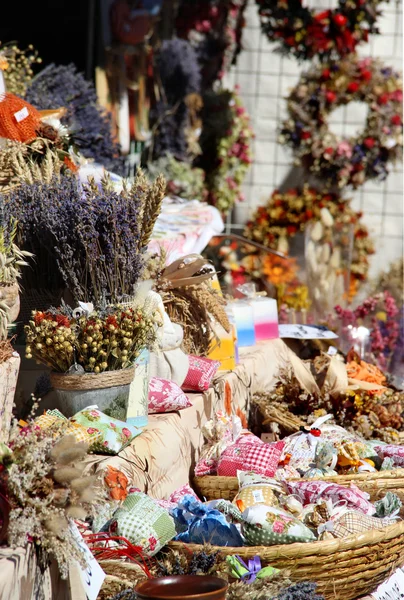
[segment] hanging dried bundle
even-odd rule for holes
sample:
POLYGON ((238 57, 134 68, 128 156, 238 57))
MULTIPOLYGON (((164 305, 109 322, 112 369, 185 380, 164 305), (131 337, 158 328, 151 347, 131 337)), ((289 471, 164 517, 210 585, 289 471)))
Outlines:
POLYGON ((184 332, 183 348, 187 353, 199 355, 207 355, 216 336, 214 325, 215 319, 228 333, 231 327, 224 307, 226 302, 223 298, 211 285, 208 280, 215 276, 215 272, 200 255, 189 255, 183 259, 177 260, 164 269, 157 279, 156 289, 161 294, 168 315, 173 322, 181 325, 184 332))

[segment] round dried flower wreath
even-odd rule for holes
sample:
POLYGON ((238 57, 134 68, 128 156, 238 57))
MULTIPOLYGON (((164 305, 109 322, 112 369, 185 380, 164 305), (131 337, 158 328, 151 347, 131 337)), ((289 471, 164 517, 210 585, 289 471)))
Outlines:
POLYGON ((361 282, 366 280, 369 267, 369 256, 375 252, 367 229, 360 221, 362 214, 352 210, 348 200, 340 198, 337 194, 323 194, 305 185, 302 190, 290 189, 283 193, 277 191, 273 193, 266 206, 259 206, 252 220, 247 223, 244 233, 245 237, 287 254, 289 250, 288 239, 292 238, 299 232, 303 232, 307 223, 321 220, 321 209, 328 209, 337 224, 353 224, 354 232, 353 252, 351 267, 351 283, 350 296, 355 295, 361 282))
POLYGON ((368 41, 369 34, 378 34, 377 19, 380 14, 378 7, 382 0, 339 0, 336 8, 317 12, 307 7, 302 6, 302 0, 256 0, 258 5, 262 31, 266 34, 269 40, 280 42, 280 50, 283 54, 295 56, 299 60, 311 59, 316 56, 321 60, 333 59, 344 56, 354 51, 359 43, 368 41))
POLYGON ((320 67, 316 66, 302 75, 298 83, 288 97, 288 106, 289 118, 283 124, 279 140, 293 149, 298 162, 317 176, 321 178, 322 184, 329 188, 333 186, 343 187, 347 185, 357 188, 369 179, 384 180, 388 174, 387 163, 400 159, 402 152, 402 83, 399 74, 379 61, 371 58, 360 59, 350 57, 339 62, 320 67), (369 109, 364 129, 356 137, 344 138, 333 133, 328 129, 327 117, 336 108, 354 101, 365 103, 369 109))

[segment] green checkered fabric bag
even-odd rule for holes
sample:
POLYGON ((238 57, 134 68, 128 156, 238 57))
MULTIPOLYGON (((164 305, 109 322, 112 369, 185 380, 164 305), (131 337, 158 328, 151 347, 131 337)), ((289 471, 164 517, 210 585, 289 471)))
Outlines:
POLYGON ((113 517, 117 522, 117 534, 126 538, 133 544, 142 547, 143 553, 147 556, 153 556, 169 541, 175 537, 176 533, 173 519, 166 510, 159 506, 148 496, 140 492, 129 494, 119 509, 115 512, 113 517))

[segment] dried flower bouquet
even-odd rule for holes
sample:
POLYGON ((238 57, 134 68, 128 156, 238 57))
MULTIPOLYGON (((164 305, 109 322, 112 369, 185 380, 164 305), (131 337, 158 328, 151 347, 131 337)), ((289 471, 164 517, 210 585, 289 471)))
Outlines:
POLYGON ((10 510, 9 515, 3 515, 5 519, 9 519, 7 534, 8 543, 12 548, 23 547, 29 542, 34 542, 34 548, 54 557, 58 563, 62 577, 67 577, 69 565, 72 561, 77 561, 84 566, 84 557, 71 529, 72 519, 85 519, 91 510, 92 502, 100 501, 93 487, 95 478, 83 476, 84 460, 88 447, 83 443, 77 443, 74 437, 65 435, 64 426, 41 431, 31 420, 26 427, 20 428, 15 421, 12 427, 8 445, 2 444, 0 448, 0 491, 7 501, 10 510))
POLYGON ((74 317, 73 312, 65 305, 58 309, 51 309, 46 312, 34 311, 32 320, 25 327, 27 341, 26 356, 50 367, 56 372, 65 373, 74 365, 80 365, 87 373, 99 373, 128 368, 132 365, 144 347, 152 347, 156 339, 157 327, 160 323, 159 316, 154 309, 153 302, 146 299, 143 305, 131 306, 110 306, 102 310, 82 314, 74 317))

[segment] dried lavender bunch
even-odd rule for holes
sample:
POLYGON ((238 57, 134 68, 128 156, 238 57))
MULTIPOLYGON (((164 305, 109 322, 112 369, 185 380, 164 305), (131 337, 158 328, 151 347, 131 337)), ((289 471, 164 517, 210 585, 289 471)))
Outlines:
POLYGON ((83 554, 72 533, 70 526, 71 519, 85 519, 91 508, 91 504, 99 500, 93 488, 94 478, 83 476, 84 458, 87 452, 87 445, 76 442, 75 437, 64 434, 65 426, 54 427, 44 431, 37 428, 31 419, 28 426, 20 429, 17 422, 13 423, 8 443, 9 449, 3 449, 8 455, 8 468, 1 472, 0 483, 10 506, 10 521, 7 533, 9 545, 14 548, 26 545, 28 539, 32 539, 37 547, 57 560, 62 577, 67 577, 70 563, 75 560, 85 567, 83 554))
POLYGON ((149 241, 155 221, 160 211, 165 189, 165 180, 160 177, 150 185, 140 171, 131 186, 125 185, 122 191, 117 192, 107 176, 100 187, 92 180, 82 189, 76 178, 67 174, 53 179, 49 184, 43 183, 24 184, 11 192, 5 204, 5 211, 12 215, 18 215, 24 249, 32 251, 37 257, 37 275, 46 289, 62 287, 60 281, 64 282, 76 301, 91 301, 98 307, 104 299, 115 303, 125 295, 133 294, 135 286, 140 277, 144 263, 143 252, 149 241))
POLYGON ((185 40, 175 38, 162 43, 161 49, 156 62, 157 67, 163 87, 167 102, 172 105, 179 101, 183 100, 188 94, 200 92, 201 78, 196 56, 195 52, 190 43, 185 40))
POLYGON ((156 62, 156 67, 162 86, 162 100, 157 103, 150 113, 151 124, 155 131, 153 141, 153 155, 155 159, 170 153, 179 160, 186 160, 189 156, 186 132, 190 118, 190 112, 185 100, 188 95, 199 93, 201 82, 200 73, 195 52, 188 41, 177 39, 172 39, 163 43, 156 62))
POLYGON ((86 80, 73 64, 67 66, 51 64, 40 72, 29 85, 25 94, 25 99, 37 108, 42 110, 63 107, 67 107, 67 114, 62 118, 62 122, 68 126, 77 149, 86 157, 101 163, 109 170, 121 175, 124 175, 124 159, 120 155, 120 146, 113 140, 111 128, 111 116, 98 103, 96 91, 92 82, 86 80))
POLYGON ((318 584, 310 582, 301 582, 294 584, 283 590, 281 592, 276 598, 276 600, 324 600, 324 596, 315 594, 315 592, 318 584))

